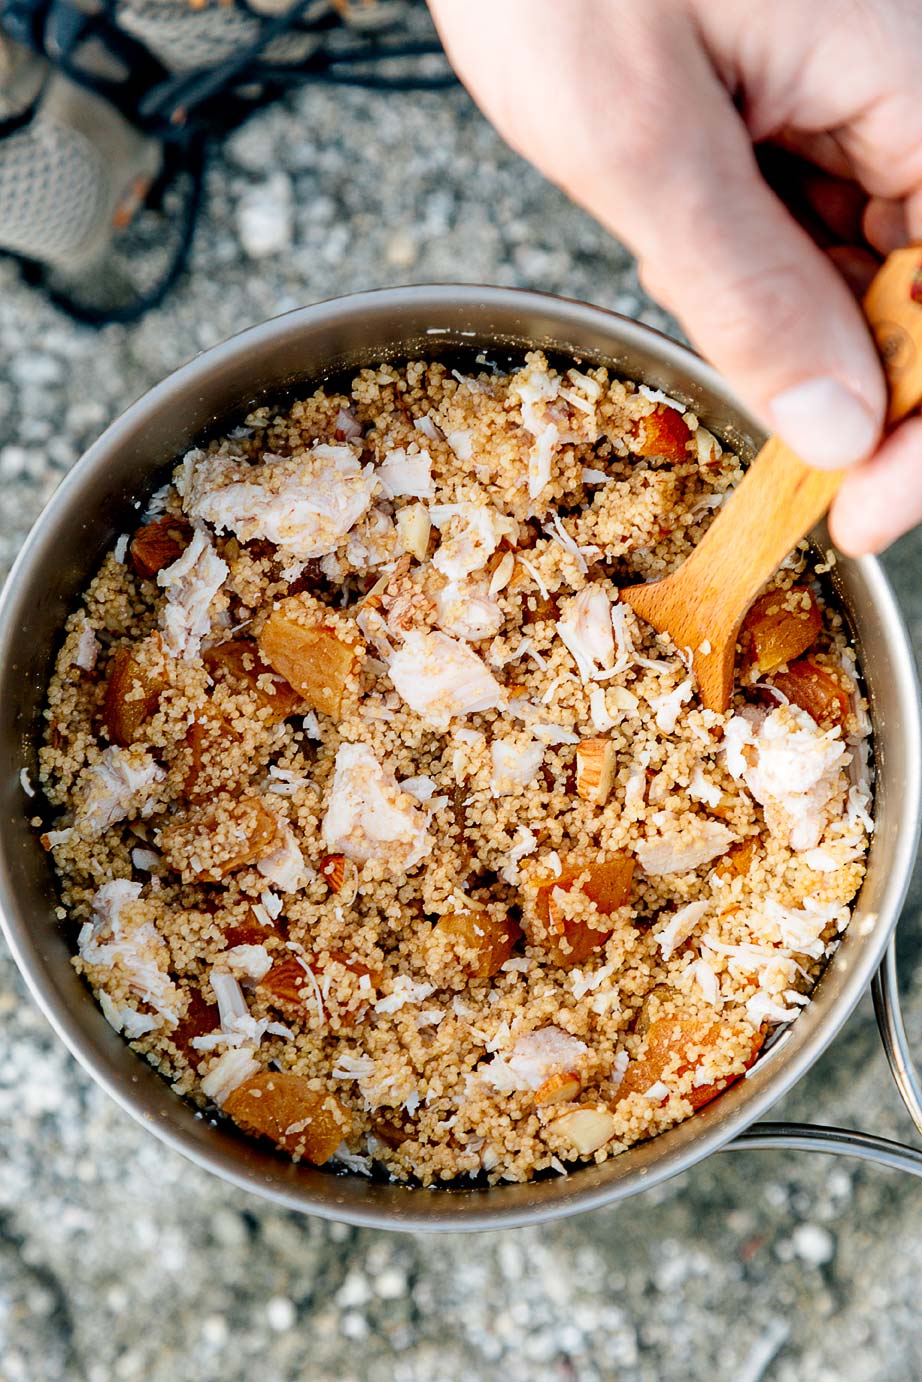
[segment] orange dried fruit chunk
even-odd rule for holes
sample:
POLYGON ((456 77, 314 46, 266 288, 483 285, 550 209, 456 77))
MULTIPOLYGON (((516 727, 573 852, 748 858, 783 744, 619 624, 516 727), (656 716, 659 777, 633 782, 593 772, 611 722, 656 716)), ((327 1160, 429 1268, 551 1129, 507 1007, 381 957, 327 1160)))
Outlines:
POLYGON ((722 879, 736 877, 742 877, 748 874, 756 854, 759 842, 758 837, 754 836, 745 839, 732 846, 719 860, 715 867, 715 874, 722 879))
POLYGON ((193 1062, 202 1058, 202 1053, 197 1051, 191 1044, 193 1038, 201 1036, 216 1030, 220 1025, 219 1011, 216 1005, 207 1001, 197 987, 190 987, 188 991, 188 999, 185 1013, 178 1023, 168 1034, 168 1039, 193 1062))
POLYGON ((163 682, 145 671, 129 647, 122 646, 115 651, 111 661, 103 708, 103 719, 111 741, 121 747, 129 747, 137 737, 142 725, 156 712, 161 694, 165 688, 163 682))
POLYGON ((771 678, 771 683, 793 703, 810 715, 818 725, 829 728, 844 725, 849 713, 850 705, 848 693, 831 672, 808 659, 804 658, 789 664, 787 671, 778 673, 771 678))
POLYGON ((771 590, 760 597, 751 608, 744 621, 739 639, 745 658, 755 662, 761 674, 769 673, 782 664, 798 658, 814 643, 822 629, 822 616, 813 592, 808 587, 795 587, 788 591, 771 590))
POLYGON ((351 1120, 347 1111, 335 1095, 314 1089, 305 1078, 291 1073, 263 1071, 242 1082, 224 1101, 223 1110, 241 1129, 251 1135, 265 1137, 293 1157, 304 1159, 314 1165, 324 1165, 351 1130, 351 1120))
MULTIPOLYGON (((651 1022, 647 1032, 647 1047, 645 1055, 630 1062, 613 1100, 614 1105, 633 1093, 644 1093, 663 1078, 664 1071, 670 1068, 671 1078, 679 1078, 700 1065, 714 1049, 722 1044, 729 1032, 742 1036, 750 1048, 744 1068, 752 1064, 762 1044, 762 1035, 738 1023, 709 1022, 702 1019, 675 1017, 660 1017, 651 1022), (672 1069, 677 1055, 679 1061, 677 1069, 672 1069)), ((696 1085, 684 1096, 695 1110, 704 1106, 740 1077, 742 1071, 705 1085, 696 1085)))
POLYGON ((294 957, 276 962, 256 986, 256 994, 264 1002, 276 1008, 283 1013, 294 1018, 303 1017, 305 1006, 313 1001, 313 987, 304 966, 294 957))
POLYGON ((271 712, 266 722, 271 724, 278 723, 290 717, 303 705, 303 699, 279 673, 264 661, 254 640, 238 639, 225 642, 206 649, 202 655, 202 660, 210 675, 215 679, 224 674, 230 681, 243 684, 256 699, 259 706, 271 712), (258 682, 267 675, 272 678, 272 690, 258 682))
POLYGON ((634 868, 633 855, 618 853, 607 858, 586 862, 569 859, 562 861, 562 871, 559 877, 542 868, 534 901, 535 913, 547 930, 566 943, 566 949, 553 941, 546 942, 549 955, 559 965, 565 967, 580 964, 604 945, 611 933, 610 929, 592 927, 587 922, 564 917, 553 896, 557 890, 568 892, 574 887, 579 876, 588 871, 588 878, 579 885, 581 890, 596 906, 601 916, 608 916, 629 902, 634 868))
MULTIPOLYGON (((314 986, 302 963, 294 957, 276 962, 256 987, 256 994, 261 1000, 294 1020, 304 1019, 306 1009, 312 1011, 316 1003, 314 986)), ((330 952, 330 958, 358 977, 368 976, 373 990, 381 987, 382 975, 339 951, 330 952)), ((306 957, 305 962, 316 976, 322 975, 325 967, 312 958, 306 957)), ((364 1008, 365 1003, 361 1000, 349 1004, 357 1009, 364 1008)), ((368 1001, 373 997, 369 992, 368 1001)))
POLYGON ((235 797, 226 792, 217 794, 205 805, 173 820, 161 829, 159 844, 166 865, 187 880, 217 882, 236 870, 264 858, 271 853, 279 832, 278 821, 258 796, 235 797))
POLYGON ((182 554, 192 538, 192 527, 183 519, 168 514, 141 527, 136 533, 130 544, 129 552, 132 568, 138 576, 150 580, 155 579, 159 571, 173 564, 182 554))
POLYGON ((311 707, 333 717, 339 717, 344 692, 357 673, 362 647, 361 641, 332 624, 304 622, 304 606, 299 603, 302 597, 296 596, 280 601, 264 625, 258 639, 259 651, 272 668, 287 680, 311 707))
POLYGON ((240 742, 240 737, 230 724, 217 712, 210 708, 201 713, 200 717, 189 726, 183 739, 190 752, 190 761, 183 788, 186 798, 191 802, 196 803, 208 797, 218 785, 213 779, 215 767, 219 770, 229 762, 228 750, 240 742))
POLYGON ((495 975, 509 958, 523 933, 516 922, 507 917, 499 917, 485 910, 445 914, 432 929, 430 944, 433 950, 440 950, 445 942, 457 955, 472 977, 489 978, 495 975))
POLYGON ((678 410, 662 404, 638 422, 632 449, 636 456, 660 456, 677 463, 688 458, 687 444, 691 437, 691 432, 678 410))

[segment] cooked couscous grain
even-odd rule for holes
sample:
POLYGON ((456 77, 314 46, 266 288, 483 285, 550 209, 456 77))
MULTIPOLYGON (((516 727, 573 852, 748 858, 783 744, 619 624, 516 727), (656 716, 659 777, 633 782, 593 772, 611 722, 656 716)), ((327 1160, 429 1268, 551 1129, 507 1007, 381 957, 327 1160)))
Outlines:
POLYGON ((862 877, 869 830, 868 720, 841 616, 821 595, 805 546, 783 565, 743 627, 734 700, 727 716, 701 708, 685 651, 642 624, 618 598, 619 586, 664 575, 686 556, 741 473, 739 460, 675 401, 595 369, 558 371, 535 353, 517 371, 466 376, 433 362, 364 369, 341 394, 319 391, 282 414, 263 407, 225 441, 189 453, 153 500, 143 526, 105 560, 68 627, 48 696, 40 785, 57 818, 42 839, 54 855, 76 959, 111 1023, 185 1095, 299 1159, 434 1183, 472 1175, 511 1181, 610 1156, 685 1119, 746 1070, 773 1028, 796 1018, 843 927, 862 877))

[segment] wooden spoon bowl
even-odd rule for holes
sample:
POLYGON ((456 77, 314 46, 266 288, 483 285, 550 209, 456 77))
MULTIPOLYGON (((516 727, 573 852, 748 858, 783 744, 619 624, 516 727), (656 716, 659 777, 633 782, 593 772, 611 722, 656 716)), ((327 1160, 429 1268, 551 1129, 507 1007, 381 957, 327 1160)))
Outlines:
MULTIPOLYGON (((656 582, 621 589, 621 598, 659 632, 667 633, 680 651, 689 651, 704 707, 723 713, 732 696, 737 638, 743 621, 753 601, 787 555, 824 515, 841 485, 844 471, 819 471, 806 466, 779 437, 768 440, 691 555, 675 572, 656 582)), ((893 252, 874 279, 862 304, 880 351, 889 387, 888 427, 895 424, 922 403, 922 246, 893 252)))

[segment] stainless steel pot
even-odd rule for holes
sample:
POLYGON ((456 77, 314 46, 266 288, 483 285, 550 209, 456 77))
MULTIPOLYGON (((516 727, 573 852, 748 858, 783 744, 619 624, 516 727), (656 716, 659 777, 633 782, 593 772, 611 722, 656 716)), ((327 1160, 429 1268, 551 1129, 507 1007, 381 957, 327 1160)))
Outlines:
MULTIPOLYGON (((82 458, 55 493, 25 544, 0 601, 0 908, 7 940, 40 1007, 79 1061, 126 1110, 173 1148, 229 1180, 289 1207, 351 1222, 395 1229, 471 1229, 540 1221, 617 1201, 672 1176, 726 1145, 835 1147, 922 1173, 922 1154, 861 1134, 752 1125, 802 1075, 834 1037, 875 975, 897 920, 914 860, 920 819, 920 719, 914 670, 905 628, 882 568, 874 559, 838 560, 835 581, 859 644, 875 729, 877 822, 866 879, 844 938, 803 1015, 736 1085, 690 1121, 599 1166, 533 1184, 435 1192, 373 1182, 291 1164, 232 1130, 202 1119, 111 1029, 71 963, 67 935, 54 915, 55 889, 52 866, 27 821, 34 810, 19 785, 23 766, 35 776, 35 749, 41 733, 41 706, 64 620, 115 535, 135 525, 139 505, 161 479, 160 471, 205 435, 221 435, 258 402, 277 401, 338 372, 389 357, 436 356, 458 346, 500 352, 537 346, 609 365, 618 373, 668 391, 690 404, 710 429, 748 455, 764 440, 760 428, 713 371, 689 351, 643 325, 586 305, 531 293, 492 288, 437 286, 378 291, 308 307, 252 328, 196 358, 135 403, 82 458)), ((922 1129, 922 1104, 902 1035, 892 970, 877 994, 893 1064, 909 1107, 922 1129)))

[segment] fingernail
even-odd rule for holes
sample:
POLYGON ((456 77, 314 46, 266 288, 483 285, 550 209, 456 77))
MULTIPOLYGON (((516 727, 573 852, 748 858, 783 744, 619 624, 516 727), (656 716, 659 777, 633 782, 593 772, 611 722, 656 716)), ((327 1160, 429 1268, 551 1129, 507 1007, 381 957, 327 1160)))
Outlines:
POLYGON ((880 422, 866 405, 837 379, 820 377, 807 381, 776 395, 768 407, 772 427, 807 464, 824 469, 834 469, 848 467, 867 457, 874 448, 880 433, 880 422))

